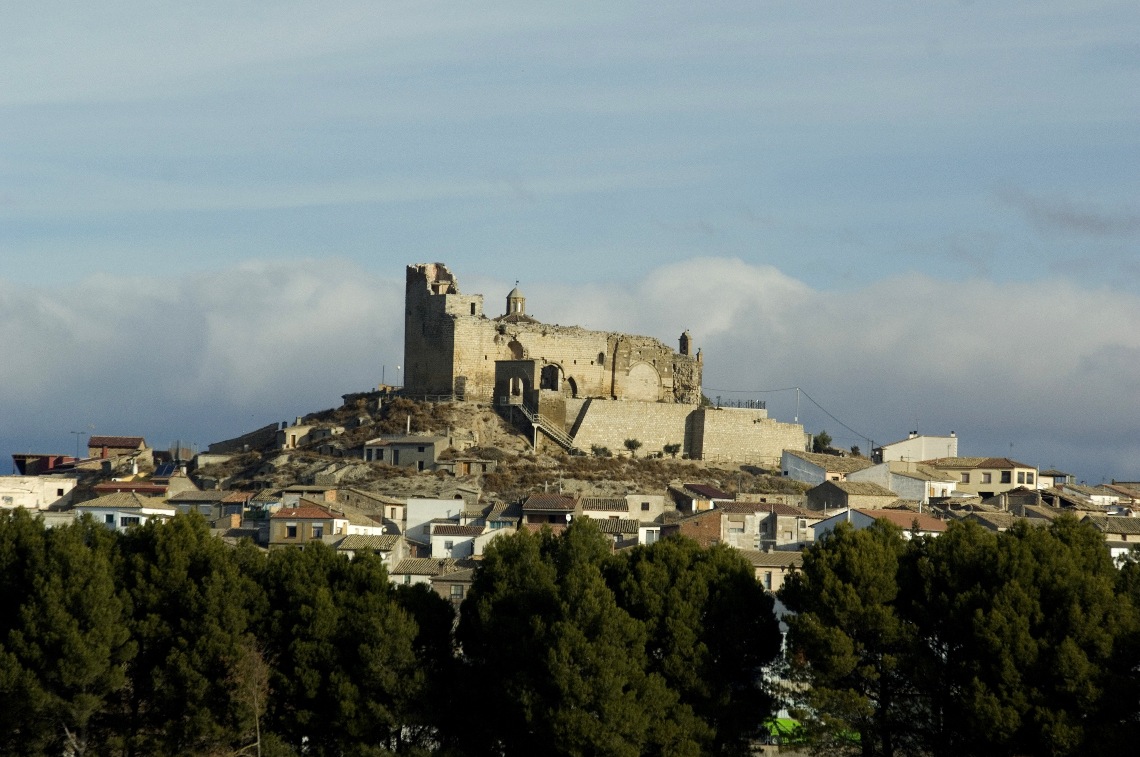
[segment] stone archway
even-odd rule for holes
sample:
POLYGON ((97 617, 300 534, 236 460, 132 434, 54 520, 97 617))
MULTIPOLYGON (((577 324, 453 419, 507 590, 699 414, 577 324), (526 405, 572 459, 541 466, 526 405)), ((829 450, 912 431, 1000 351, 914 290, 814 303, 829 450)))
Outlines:
POLYGON ((638 362, 629 369, 624 384, 622 395, 624 399, 654 402, 660 400, 661 382, 660 377, 656 369, 650 364, 643 362, 638 362))
POLYGON ((562 385, 562 370, 557 364, 548 364, 542 368, 540 375, 540 389, 559 391, 562 385))
POLYGON ((571 377, 566 377, 565 385, 565 389, 568 390, 570 397, 574 398, 578 398, 578 389, 575 380, 571 377))

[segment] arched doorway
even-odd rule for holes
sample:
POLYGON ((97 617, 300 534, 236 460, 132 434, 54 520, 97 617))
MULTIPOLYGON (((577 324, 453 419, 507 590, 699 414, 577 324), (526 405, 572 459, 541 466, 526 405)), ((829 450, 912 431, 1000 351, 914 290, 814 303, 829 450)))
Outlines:
POLYGON ((539 388, 542 389, 557 391, 561 389, 561 370, 559 366, 551 364, 543 367, 540 374, 540 384, 539 388))

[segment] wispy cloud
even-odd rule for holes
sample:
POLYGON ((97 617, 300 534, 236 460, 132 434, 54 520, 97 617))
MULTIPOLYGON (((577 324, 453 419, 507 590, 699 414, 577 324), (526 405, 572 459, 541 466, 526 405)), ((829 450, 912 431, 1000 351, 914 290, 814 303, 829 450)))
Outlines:
POLYGON ((1001 200, 1022 212, 1037 229, 1043 232, 1061 231, 1072 234, 1099 237, 1131 237, 1140 235, 1140 207, 1110 208, 1087 202, 1078 202, 1064 197, 1044 197, 1013 189, 1006 189, 1000 192, 1001 200))

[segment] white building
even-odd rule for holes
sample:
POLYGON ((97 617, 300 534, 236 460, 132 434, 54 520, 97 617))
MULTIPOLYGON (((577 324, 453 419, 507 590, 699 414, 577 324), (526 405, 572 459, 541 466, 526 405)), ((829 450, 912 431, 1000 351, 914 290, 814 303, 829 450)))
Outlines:
POLYGON ((850 473, 869 467, 872 463, 868 458, 852 457, 807 452, 799 450, 784 449, 781 458, 781 471, 783 476, 811 485, 817 485, 827 481, 840 482, 845 481, 850 473))
POLYGON ((103 524, 109 529, 121 532, 156 519, 162 521, 172 518, 177 514, 177 509, 158 498, 142 496, 136 493, 121 492, 103 496, 76 506, 75 510, 81 515, 90 514, 96 522, 103 524))
POLYGON ((916 432, 911 432, 906 439, 882 445, 872 450, 872 460, 876 463, 895 461, 919 461, 932 459, 958 457, 958 440, 954 431, 947 436, 921 435, 916 432))
POLYGON ((847 475, 847 482, 869 482, 878 484, 894 492, 900 499, 928 504, 931 497, 945 497, 952 496, 955 490, 957 481, 954 476, 920 464, 900 461, 890 461, 881 463, 847 475))
POLYGON ((76 478, 56 475, 34 476, 15 476, 0 476, 0 508, 9 509, 18 507, 30 510, 44 510, 51 507, 62 508, 70 503, 72 490, 76 487, 76 478))
POLYGON ((917 513, 905 510, 886 510, 846 509, 815 524, 814 529, 816 542, 822 540, 843 522, 849 522, 858 531, 869 527, 878 520, 887 520, 902 529, 904 538, 908 540, 917 535, 937 536, 946 531, 947 523, 930 515, 917 513))

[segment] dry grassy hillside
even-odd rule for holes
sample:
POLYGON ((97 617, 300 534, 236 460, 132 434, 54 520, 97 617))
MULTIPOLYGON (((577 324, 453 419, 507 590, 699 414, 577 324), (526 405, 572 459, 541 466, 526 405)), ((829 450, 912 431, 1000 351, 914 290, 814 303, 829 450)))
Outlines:
POLYGON ((391 496, 437 496, 458 486, 480 489, 487 495, 509 500, 521 499, 535 491, 557 491, 594 496, 634 493, 663 493, 671 481, 698 481, 712 483, 729 492, 801 492, 801 486, 750 466, 728 466, 668 458, 570 456, 556 449, 533 452, 526 434, 510 426, 491 406, 473 403, 424 403, 396 397, 377 403, 362 399, 343 406, 311 414, 302 418, 302 424, 345 429, 335 437, 346 453, 339 456, 316 454, 316 444, 302 450, 248 452, 200 471, 202 475, 223 480, 228 488, 278 487, 336 479, 338 485, 353 486, 391 496), (457 478, 443 472, 418 474, 379 463, 365 463, 351 456, 353 449, 382 434, 399 434, 410 428, 413 433, 472 436, 478 445, 462 455, 495 460, 498 468, 486 475, 457 478))

